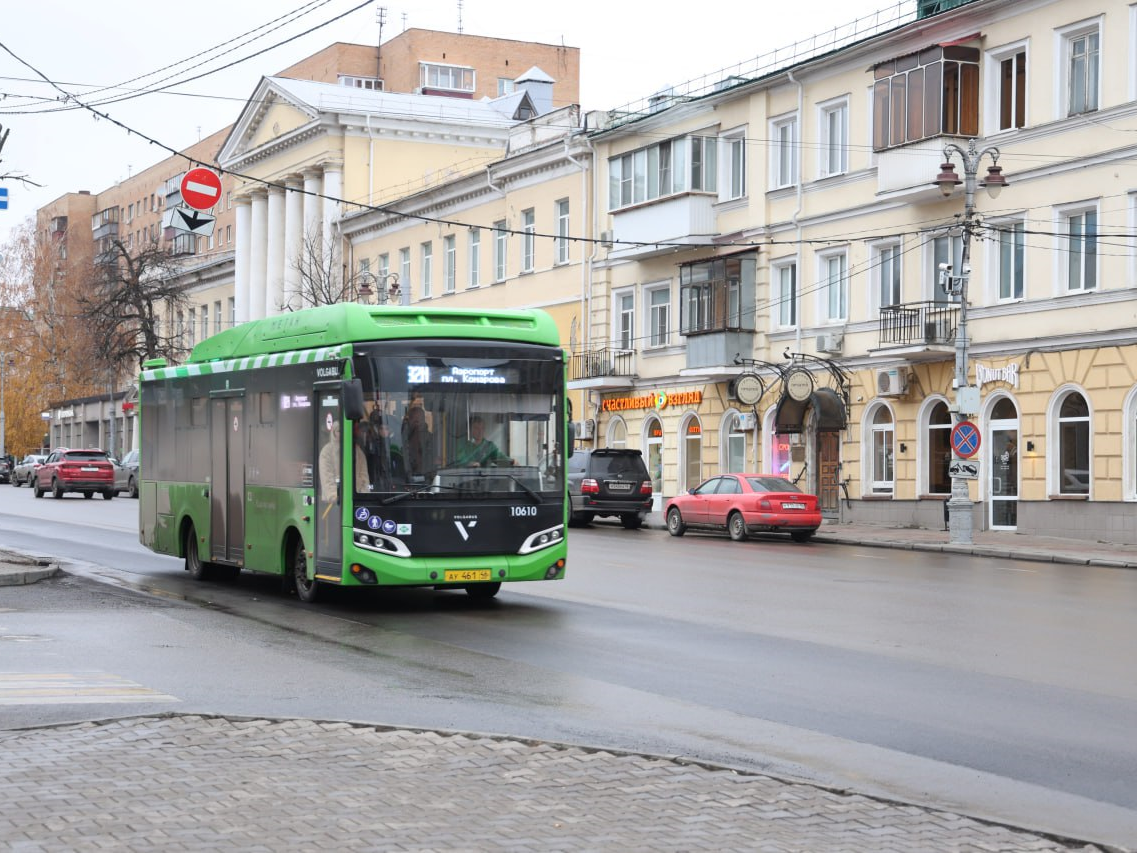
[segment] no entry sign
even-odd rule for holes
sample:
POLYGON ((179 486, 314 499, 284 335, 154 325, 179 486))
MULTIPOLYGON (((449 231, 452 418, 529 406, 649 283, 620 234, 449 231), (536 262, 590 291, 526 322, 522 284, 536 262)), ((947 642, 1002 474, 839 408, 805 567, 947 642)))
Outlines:
POLYGON ((183 178, 180 186, 183 202, 188 206, 197 210, 207 210, 213 207, 220 199, 222 190, 220 177, 208 169, 199 167, 189 170, 183 178))

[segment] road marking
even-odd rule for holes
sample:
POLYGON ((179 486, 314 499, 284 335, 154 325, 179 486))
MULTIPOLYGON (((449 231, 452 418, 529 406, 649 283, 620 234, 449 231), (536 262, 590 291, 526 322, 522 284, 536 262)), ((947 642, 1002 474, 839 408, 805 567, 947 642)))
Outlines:
POLYGON ((67 673, 30 674, 14 673, 0 673, 0 705, 67 704, 84 704, 126 702, 176 702, 181 700, 176 697, 156 691, 116 675, 99 672, 77 674, 67 673))

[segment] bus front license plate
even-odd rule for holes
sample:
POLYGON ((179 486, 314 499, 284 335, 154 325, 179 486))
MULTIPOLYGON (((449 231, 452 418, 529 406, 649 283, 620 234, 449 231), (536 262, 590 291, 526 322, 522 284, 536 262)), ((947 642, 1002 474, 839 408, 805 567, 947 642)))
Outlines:
POLYGON ((477 570, 447 570, 444 574, 444 580, 448 582, 490 581, 491 577, 491 570, 487 569, 481 569, 477 570))

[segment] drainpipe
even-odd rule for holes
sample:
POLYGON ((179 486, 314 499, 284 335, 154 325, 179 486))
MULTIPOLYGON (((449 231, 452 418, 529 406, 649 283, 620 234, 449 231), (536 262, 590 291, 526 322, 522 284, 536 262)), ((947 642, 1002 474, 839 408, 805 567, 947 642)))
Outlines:
MULTIPOLYGON (((803 181, 801 157, 799 152, 799 172, 796 195, 796 208, 790 218, 796 232, 797 248, 795 262, 797 273, 797 285, 795 289, 795 306, 796 330, 795 347, 796 351, 801 352, 802 344, 802 315, 801 311, 802 275, 803 271, 802 262, 802 228, 798 219, 803 209, 803 181)), ((789 81, 798 86, 798 120, 799 134, 803 122, 804 90, 802 82, 794 77, 793 70, 788 70, 787 75, 789 81)))
MULTIPOLYGON (((581 187, 582 199, 585 205, 583 220, 586 226, 585 236, 591 239, 596 233, 597 206, 595 202, 595 182, 596 178, 595 153, 589 138, 585 134, 584 143, 589 153, 592 166, 591 173, 593 181, 593 193, 589 193, 588 186, 589 166, 571 155, 569 145, 572 137, 566 136, 564 141, 565 149, 565 157, 581 170, 581 187)), ((581 295, 580 304, 583 335, 585 344, 591 340, 591 277, 593 264, 597 255, 598 245, 595 241, 590 241, 590 254, 583 259, 581 274, 581 295)))
POLYGON ((369 206, 373 203, 374 169, 374 138, 371 125, 371 113, 366 114, 366 124, 369 141, 368 183, 367 202, 369 206))

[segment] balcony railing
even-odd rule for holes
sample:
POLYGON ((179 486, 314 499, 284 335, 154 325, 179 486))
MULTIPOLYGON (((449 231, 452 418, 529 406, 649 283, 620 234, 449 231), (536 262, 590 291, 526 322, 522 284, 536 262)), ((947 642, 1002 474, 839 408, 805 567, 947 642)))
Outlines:
POLYGON ((569 381, 596 379, 607 377, 631 377, 634 365, 634 351, 604 348, 580 353, 575 353, 570 356, 569 373, 569 381))
POLYGON ((919 302, 881 307, 879 319, 879 347, 901 347, 925 345, 954 345, 959 313, 959 304, 939 302, 919 302))

